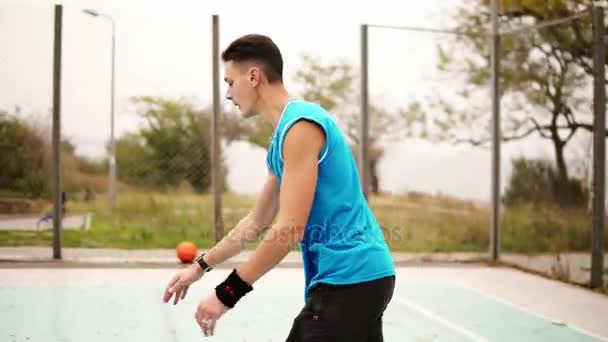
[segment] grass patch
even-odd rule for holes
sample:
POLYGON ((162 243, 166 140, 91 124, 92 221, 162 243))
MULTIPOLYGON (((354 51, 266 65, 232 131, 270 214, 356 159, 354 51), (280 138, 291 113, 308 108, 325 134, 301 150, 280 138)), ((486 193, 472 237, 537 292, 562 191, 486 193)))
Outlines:
MULTIPOLYGON (((212 225, 212 212, 211 199, 209 195, 132 192, 124 194, 120 194, 115 213, 111 215, 106 199, 100 196, 95 202, 70 202, 68 208, 69 212, 74 213, 91 212, 92 218, 91 229, 84 231, 63 230, 62 235, 62 244, 66 247, 100 247, 138 249, 147 248, 174 248, 180 241, 189 240, 204 248, 211 246, 214 241, 214 233, 212 225)), ((9 231, 0 231, 0 245, 6 246, 35 245, 49 246, 52 240, 52 230, 37 232, 9 231)), ((226 229, 235 225, 253 203, 253 198, 228 194, 223 196, 224 212, 223 218, 226 229)))
MULTIPOLYGON (((208 248, 214 244, 214 234, 212 224, 212 204, 210 196, 184 192, 167 193, 130 191, 119 193, 116 212, 111 216, 105 196, 100 196, 94 202, 70 202, 68 207, 69 213, 91 212, 93 216, 91 229, 86 231, 63 231, 62 244, 67 247, 98 247, 136 249, 157 248, 174 248, 180 241, 191 240, 202 248, 208 248)), ((487 252, 489 243, 489 207, 479 203, 442 196, 433 196, 415 192, 397 196, 379 195, 370 197, 370 205, 382 228, 391 250, 411 252, 487 252)), ((546 206, 535 206, 529 205, 505 209, 502 218, 502 233, 501 238, 503 251, 534 254, 539 253, 571 251, 588 251, 590 247, 590 218, 583 209, 564 209, 546 206)), ((222 196, 224 229, 228 231, 243 217, 254 204, 254 197, 227 193, 222 196)), ((52 241, 52 230, 38 232, 0 231, 0 245, 5 246, 35 245, 50 246, 52 241)), ((608 238, 605 245, 608 251, 608 238)), ((257 245, 253 242, 249 247, 257 245)))
POLYGON ((487 228, 488 222, 487 209, 468 201, 460 201, 446 197, 425 195, 418 193, 412 193, 407 195, 393 196, 370 196, 370 205, 384 231, 386 239, 391 249, 395 251, 424 252, 482 251, 487 250, 488 240, 487 228))
MULTIPOLYGON (((591 247, 591 218, 584 208, 560 208, 556 206, 542 205, 533 205, 529 204, 506 209, 503 215, 502 232, 502 250, 509 252, 526 253, 530 254, 551 252, 556 253, 568 251, 589 251, 591 247)), ((608 240, 604 247, 608 250, 608 240)))

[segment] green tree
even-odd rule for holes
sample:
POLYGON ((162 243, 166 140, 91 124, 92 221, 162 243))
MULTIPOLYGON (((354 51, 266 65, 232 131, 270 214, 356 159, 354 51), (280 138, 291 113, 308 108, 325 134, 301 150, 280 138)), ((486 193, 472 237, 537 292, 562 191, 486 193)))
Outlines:
POLYGON ((589 193, 585 187, 584 181, 579 179, 570 179, 565 186, 557 187, 556 184, 559 180, 553 164, 550 160, 540 159, 529 160, 524 158, 517 158, 512 160, 513 170, 508 181, 505 191, 504 200, 504 205, 515 207, 522 204, 552 204, 558 194, 554 192, 558 189, 567 189, 568 196, 562 199, 562 204, 574 206, 579 206, 587 201, 589 193))
MULTIPOLYGON (((566 197, 569 175, 564 150, 578 130, 593 131, 592 123, 590 90, 585 90, 590 83, 591 23, 589 18, 582 18, 562 25, 515 35, 506 35, 501 38, 500 71, 500 90, 502 98, 502 141, 520 140, 535 134, 551 143, 554 150, 557 173, 557 199, 566 197)), ((437 68, 451 78, 455 85, 451 87, 443 86, 428 103, 413 102, 404 114, 411 135, 417 134, 435 141, 444 141, 482 145, 490 142, 488 87, 490 75, 489 60, 491 52, 487 33, 491 17, 490 0, 467 0, 452 16, 462 34, 438 45, 439 64, 437 68), (425 113, 431 110, 442 114, 432 116, 425 113)), ((591 1, 564 0, 542 1, 532 0, 528 1, 502 0, 501 5, 500 20, 501 30, 507 30, 569 15, 586 7, 591 1)))
MULTIPOLYGON (((588 0, 500 0, 500 12, 502 20, 508 22, 515 18, 522 22, 537 23, 543 21, 568 17, 574 14, 590 9, 598 1, 588 0)), ((543 30, 543 34, 547 37, 555 50, 565 54, 588 74, 593 76, 593 44, 591 35, 592 25, 589 16, 582 20, 576 20, 570 21, 558 27, 551 27, 543 30)), ((487 3, 489 0, 483 0, 487 3)), ((608 64, 608 55, 606 61, 608 64)))
POLYGON ((117 173, 121 181, 134 185, 147 186, 154 186, 155 181, 161 177, 156 174, 157 170, 152 163, 153 155, 150 148, 147 147, 144 138, 137 133, 128 133, 116 140, 116 149, 117 173))
MULTIPOLYGON (((143 119, 145 124, 138 132, 124 137, 119 140, 117 146, 117 157, 121 172, 121 177, 125 177, 135 182, 162 188, 179 186, 182 182, 187 181, 196 191, 207 191, 211 181, 210 136, 210 116, 208 111, 195 109, 193 104, 185 99, 172 99, 143 96, 132 98, 132 102, 137 106, 139 116, 143 119)), ((222 166, 223 174, 227 170, 222 166)))
POLYGON ((0 166, 0 191, 12 193, 22 196, 34 198, 50 196, 50 147, 40 135, 26 122, 6 112, 0 112, 0 166))

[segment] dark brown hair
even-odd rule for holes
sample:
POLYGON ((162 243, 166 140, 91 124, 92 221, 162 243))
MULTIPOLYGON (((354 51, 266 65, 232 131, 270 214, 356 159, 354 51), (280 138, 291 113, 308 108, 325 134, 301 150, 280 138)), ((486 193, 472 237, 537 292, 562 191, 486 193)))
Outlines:
POLYGON ((256 62, 260 64, 267 78, 270 83, 283 81, 283 60, 279 49, 275 43, 268 37, 260 34, 248 34, 237 39, 230 44, 223 52, 221 56, 224 62, 233 61, 238 63, 243 62, 256 62))

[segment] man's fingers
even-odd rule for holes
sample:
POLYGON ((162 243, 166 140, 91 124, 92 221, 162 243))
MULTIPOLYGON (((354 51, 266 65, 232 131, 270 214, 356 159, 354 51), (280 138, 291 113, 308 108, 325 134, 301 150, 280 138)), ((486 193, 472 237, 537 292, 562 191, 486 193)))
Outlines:
POLYGON ((170 281, 165 290, 164 297, 163 295, 163 299, 165 303, 169 301, 171 298, 174 292, 174 290, 173 288, 177 282, 179 278, 179 275, 175 275, 170 281))
POLYGON ((205 336, 209 336, 213 335, 213 330, 215 326, 215 319, 213 319, 209 313, 204 310, 198 308, 195 314, 195 318, 202 331, 204 335, 205 336))
POLYGON ((179 274, 177 274, 173 276, 170 281, 166 288, 166 292, 172 292, 171 289, 177 282, 179 278, 179 274))
POLYGON ((179 287, 175 292, 174 301, 174 305, 176 305, 179 301, 182 295, 183 289, 183 287, 179 287))
POLYGON ((208 336, 207 330, 208 322, 208 318, 202 311, 198 310, 197 311, 195 315, 195 318, 197 322, 205 336, 208 336))
POLYGON ((195 319, 198 324, 202 327, 202 320, 201 316, 198 309, 197 311, 196 309, 195 315, 195 319))
POLYGON ((205 336, 209 336, 213 335, 213 328, 215 324, 215 321, 212 319, 208 317, 205 317, 202 321, 202 329, 205 336))
POLYGON ((209 322, 208 330, 209 336, 213 336, 215 327, 217 321, 215 319, 211 319, 209 322))
POLYGON ((167 289, 164 294, 164 298, 163 298, 165 303, 166 303, 172 298, 173 294, 173 293, 172 289, 167 289))
POLYGON ((205 321, 204 319, 201 323, 201 328, 205 337, 209 336, 208 331, 208 327, 206 319, 205 321))
POLYGON ((189 287, 190 286, 186 286, 183 291, 181 296, 181 300, 183 300, 185 297, 188 291, 189 287))

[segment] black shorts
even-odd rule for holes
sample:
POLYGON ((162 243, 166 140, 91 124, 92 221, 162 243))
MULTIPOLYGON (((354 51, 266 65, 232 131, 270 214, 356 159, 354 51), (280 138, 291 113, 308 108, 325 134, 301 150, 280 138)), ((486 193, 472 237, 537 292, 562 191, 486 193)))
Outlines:
POLYGON ((371 281, 357 284, 341 285, 317 284, 310 290, 304 307, 294 320, 291 330, 285 342, 323 342, 327 341, 370 342, 378 342, 383 341, 382 316, 393 295, 395 284, 395 277, 391 276, 371 281))

